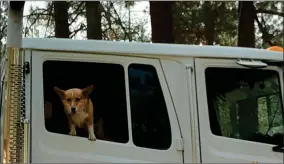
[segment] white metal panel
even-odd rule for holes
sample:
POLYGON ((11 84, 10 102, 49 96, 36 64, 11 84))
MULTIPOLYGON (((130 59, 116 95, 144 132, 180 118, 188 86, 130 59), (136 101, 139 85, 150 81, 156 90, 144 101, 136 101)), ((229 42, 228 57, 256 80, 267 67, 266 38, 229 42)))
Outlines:
MULTIPOLYGON (((283 153, 277 153, 272 151, 272 148, 274 145, 260 143, 223 137, 212 134, 210 127, 207 96, 206 90, 205 75, 205 71, 206 67, 213 67, 236 68, 245 68, 236 64, 236 60, 207 59, 196 59, 195 63, 196 69, 196 76, 198 105, 199 123, 200 131, 201 151, 202 163, 244 163, 256 161, 260 163, 282 163, 283 159, 283 153)), ((279 68, 275 67, 269 67, 264 69, 275 70, 279 72, 279 68)))
POLYGON ((110 54, 126 56, 140 56, 157 58, 176 57, 198 57, 205 58, 203 57, 222 58, 238 58, 255 59, 272 60, 283 61, 283 53, 279 52, 260 49, 239 47, 212 46, 185 45, 179 44, 173 44, 143 43, 111 41, 91 40, 74 40, 70 39, 48 38, 23 38, 23 48, 30 49, 50 51, 78 52, 93 53, 110 54))
POLYGON ((189 65, 193 66, 193 58, 188 58, 181 63, 176 61, 170 60, 161 60, 162 67, 169 86, 169 87, 174 104, 177 114, 183 140, 184 148, 184 163, 200 163, 200 158, 198 136, 195 136, 194 133, 198 133, 198 127, 193 125, 197 122, 197 117, 194 116, 192 112, 196 106, 195 94, 194 89, 195 88, 194 75, 188 75, 188 71, 192 73, 192 69, 187 69, 188 64, 189 65), (193 86, 192 89, 188 87, 193 86), (191 119, 194 118, 196 119, 191 119))
POLYGON ((167 82, 171 95, 172 99, 174 103, 175 110, 177 114, 181 132, 184 155, 184 162, 187 163, 192 163, 191 142, 191 134, 189 130, 190 126, 189 118, 189 108, 188 95, 184 88, 187 87, 186 84, 185 69, 183 68, 185 68, 182 64, 175 61, 169 60, 161 60, 161 62, 164 74, 166 78, 167 82))
MULTIPOLYGON (((128 163, 164 162, 175 163, 182 163, 182 152, 177 151, 174 143, 176 138, 180 138, 180 133, 174 109, 166 83, 165 78, 163 75, 159 61, 154 59, 122 57, 107 55, 97 55, 73 53, 45 52, 33 51, 32 62, 32 141, 32 162, 36 163, 41 162, 60 162, 97 163, 105 162, 128 163), (123 65, 126 69, 130 63, 136 63, 149 64, 154 66, 158 74, 168 110, 172 131, 172 146, 167 150, 159 150, 135 147, 130 138, 128 143, 124 144, 99 140, 92 142, 80 137, 71 137, 67 135, 63 135, 49 132, 45 129, 44 120, 43 103, 43 82, 42 63, 46 60, 56 60, 90 62, 115 63, 123 65)), ((127 103, 129 108, 129 100, 127 103)), ((129 129, 129 133, 131 133, 131 129, 129 129)), ((127 97, 130 95, 127 92, 127 97)))

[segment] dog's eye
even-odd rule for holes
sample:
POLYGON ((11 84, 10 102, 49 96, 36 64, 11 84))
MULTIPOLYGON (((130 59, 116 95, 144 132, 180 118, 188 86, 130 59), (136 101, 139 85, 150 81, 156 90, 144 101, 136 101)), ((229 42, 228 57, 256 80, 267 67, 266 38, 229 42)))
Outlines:
POLYGON ((69 98, 65 99, 69 102, 72 100, 69 98))
POLYGON ((77 103, 79 100, 80 102, 80 98, 76 98, 77 103))

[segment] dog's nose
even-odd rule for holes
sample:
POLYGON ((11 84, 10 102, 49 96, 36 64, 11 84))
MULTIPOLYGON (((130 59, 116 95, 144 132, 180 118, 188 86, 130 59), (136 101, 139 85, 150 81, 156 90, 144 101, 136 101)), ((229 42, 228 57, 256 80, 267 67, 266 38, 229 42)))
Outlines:
POLYGON ((72 107, 71 110, 73 112, 75 112, 76 108, 74 107, 72 107))

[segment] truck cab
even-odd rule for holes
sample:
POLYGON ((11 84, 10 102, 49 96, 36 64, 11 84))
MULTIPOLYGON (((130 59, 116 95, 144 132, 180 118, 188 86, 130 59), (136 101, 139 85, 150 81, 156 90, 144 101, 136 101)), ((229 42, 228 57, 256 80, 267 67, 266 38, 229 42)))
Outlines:
POLYGON ((1 159, 9 161, 23 161, 31 163, 55 163, 60 162, 99 163, 103 162, 136 163, 250 163, 256 162, 265 163, 283 163, 283 52, 279 52, 249 48, 214 46, 114 42, 110 41, 55 39, 28 39, 24 38, 21 49, 8 51, 3 73, 1 112, 1 159), (54 87, 58 87, 64 90, 71 88, 83 88, 89 85, 94 85, 94 91, 89 95, 94 105, 94 116, 96 141, 90 141, 85 130, 78 128, 76 137, 69 135, 68 121, 64 112, 63 105, 59 97, 54 91, 54 87))

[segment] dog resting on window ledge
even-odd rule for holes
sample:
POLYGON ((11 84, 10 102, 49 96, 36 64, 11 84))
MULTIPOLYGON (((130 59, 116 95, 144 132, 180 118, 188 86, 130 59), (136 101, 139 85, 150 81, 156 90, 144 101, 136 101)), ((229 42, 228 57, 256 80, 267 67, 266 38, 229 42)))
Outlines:
POLYGON ((89 96, 93 89, 93 85, 91 85, 83 89, 73 88, 72 88, 65 91, 57 87, 54 87, 55 92, 59 95, 64 106, 64 110, 67 116, 70 129, 70 131, 69 135, 76 136, 76 127, 81 128, 87 128, 89 135, 88 139, 92 141, 96 141, 96 137, 94 133, 93 111, 93 104, 89 96))

